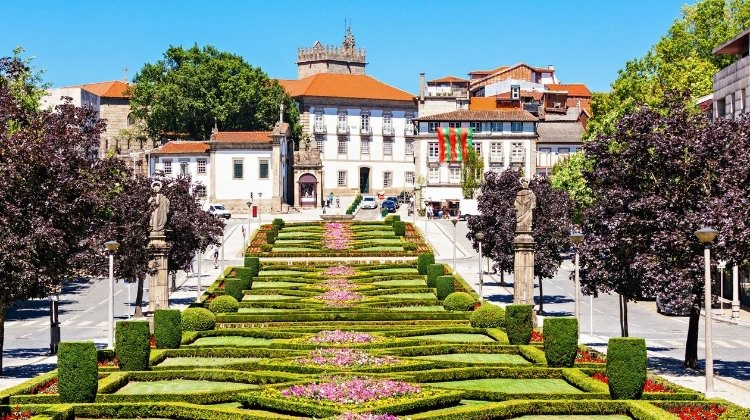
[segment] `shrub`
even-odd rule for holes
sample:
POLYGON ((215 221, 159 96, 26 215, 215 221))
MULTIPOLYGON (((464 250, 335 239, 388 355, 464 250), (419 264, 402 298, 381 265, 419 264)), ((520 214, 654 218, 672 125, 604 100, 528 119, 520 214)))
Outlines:
POLYGON ((148 321, 131 320, 129 321, 118 321, 116 324, 115 352, 119 360, 120 369, 126 371, 140 371, 148 369, 150 350, 150 333, 148 321))
POLYGON ((640 399, 646 379, 647 371, 647 356, 645 340, 641 338, 628 338, 610 338, 608 344, 606 370, 610 394, 613 399, 640 399))
POLYGON ((244 262, 244 267, 246 267, 250 272, 251 277, 254 277, 258 275, 260 270, 260 262, 259 258, 255 257, 245 257, 244 262))
POLYGON ((271 252, 273 248, 273 245, 269 244, 262 244, 261 247, 261 251, 264 252, 271 252))
POLYGON ((427 268, 430 264, 434 264, 435 262, 434 254, 430 253, 423 253, 418 256, 417 264, 418 266, 418 271, 420 275, 427 275, 427 268))
POLYGON ((285 223, 283 219, 279 218, 274 218, 271 224, 277 228, 277 231, 285 226, 285 223))
POLYGON ((531 335, 533 328, 533 305, 507 305, 506 310, 505 325, 509 340, 511 345, 526 345, 530 343, 531 335))
POLYGON ((210 302, 209 306, 209 310, 214 313, 228 313, 237 312, 239 308, 239 304, 237 300, 232 296, 228 295, 223 295, 217 297, 210 302))
POLYGON ((266 231, 266 240, 267 244, 274 244, 276 239, 276 231, 274 230, 268 230, 270 231, 266 231))
POLYGON ((399 237, 403 237, 405 234, 405 223, 401 221, 394 221, 393 223, 393 227, 395 235, 399 237))
POLYGON ((207 309, 203 308, 187 308, 182 313, 182 331, 200 331, 213 330, 215 325, 215 315, 207 309))
POLYGON ((418 247, 416 243, 410 242, 406 242, 402 244, 404 251, 416 251, 418 247))
POLYGON ((381 208, 381 217, 385 217, 384 218, 388 216, 388 209, 384 208, 381 208))
POLYGON ((474 305, 475 301, 474 297, 467 293, 463 292, 453 292, 444 299, 443 306, 446 310, 453 311, 470 311, 474 305))
POLYGON ((179 310, 175 309, 160 309, 155 311, 154 316, 154 337, 156 342, 157 348, 164 349, 174 349, 179 348, 181 340, 181 314, 179 310))
POLYGON ((438 299, 442 300, 446 299, 449 295, 455 291, 455 287, 454 282, 455 280, 453 276, 439 276, 436 280, 436 294, 438 299))
POLYGON ((58 349, 58 390, 61 402, 66 403, 77 403, 94 402, 98 388, 98 377, 97 354, 94 342, 60 342, 58 349))
POLYGON ((243 294, 243 280, 238 278, 227 278, 224 280, 225 284, 225 290, 226 294, 233 297, 238 301, 242 300, 243 294))
POLYGON ((399 215, 393 214, 395 215, 391 215, 392 222, 397 222, 401 221, 400 216, 401 215, 399 215))
POLYGON ((256 275, 253 275, 251 269, 244 267, 236 267, 236 277, 241 280, 241 289, 246 290, 250 289, 252 284, 252 278, 256 275))
POLYGON ((443 264, 431 264, 427 266, 427 283, 428 287, 432 287, 432 288, 436 287, 436 281, 439 276, 443 276, 445 273, 443 264))
POLYGON ((475 328, 498 328, 503 327, 505 320, 505 310, 498 306, 488 303, 483 303, 480 307, 473 312, 470 319, 470 325, 475 328))
POLYGON ((544 352, 549 367, 573 367, 577 355, 578 335, 578 321, 574 318, 569 318, 545 318, 543 323, 544 337, 544 352))

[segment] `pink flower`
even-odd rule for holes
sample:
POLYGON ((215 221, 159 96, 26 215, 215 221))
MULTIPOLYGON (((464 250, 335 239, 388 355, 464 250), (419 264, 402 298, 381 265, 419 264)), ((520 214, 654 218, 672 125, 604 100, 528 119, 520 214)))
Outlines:
POLYGON ((348 225, 341 223, 327 223, 324 225, 323 244, 326 249, 337 250, 350 249, 353 235, 348 225))
POLYGON ((350 306, 351 304, 364 298, 364 296, 359 293, 354 292, 347 290, 331 290, 320 295, 317 299, 321 300, 329 306, 338 307, 343 307, 350 306))
POLYGON ((360 367, 379 366, 396 363, 399 361, 396 357, 388 356, 378 357, 361 350, 342 348, 335 348, 331 349, 319 349, 310 352, 307 357, 298 358, 296 361, 301 364, 324 366, 345 367, 360 367))
POLYGON ((421 387, 400 381, 396 381, 355 376, 350 378, 344 377, 332 377, 326 382, 292 386, 281 391, 282 395, 286 397, 295 397, 316 400, 326 400, 342 404, 359 404, 371 401, 398 396, 420 393, 421 387))
POLYGON ((348 412, 336 417, 336 420, 398 420, 399 417, 389 414, 383 414, 361 413, 356 413, 348 412))
POLYGON ((355 274, 355 270, 351 267, 340 265, 339 266, 329 267, 324 271, 324 274, 329 277, 346 277, 351 276, 355 274))
POLYGON ((309 338, 309 342, 316 344, 334 344, 357 343, 370 343, 375 341, 376 337, 370 334, 366 333, 351 332, 338 330, 324 330, 309 338))

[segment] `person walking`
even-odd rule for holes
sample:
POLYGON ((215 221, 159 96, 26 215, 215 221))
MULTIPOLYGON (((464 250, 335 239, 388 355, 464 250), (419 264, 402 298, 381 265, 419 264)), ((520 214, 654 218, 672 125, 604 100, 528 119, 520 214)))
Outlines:
POLYGON ((219 251, 218 247, 216 247, 213 255, 214 259, 214 268, 217 269, 219 268, 218 259, 219 261, 219 251))
POLYGON ((337 195, 335 199, 336 203, 336 207, 339 208, 340 208, 340 199, 337 195))

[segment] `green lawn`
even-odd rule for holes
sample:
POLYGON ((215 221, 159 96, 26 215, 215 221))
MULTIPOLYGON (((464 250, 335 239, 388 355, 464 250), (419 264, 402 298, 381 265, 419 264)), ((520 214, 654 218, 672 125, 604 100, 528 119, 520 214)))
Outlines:
POLYGON ((226 358, 204 357, 169 357, 162 362, 157 366, 164 367, 162 366, 179 367, 190 366, 213 367, 261 360, 261 358, 245 357, 226 358))
POLYGON ((422 312, 444 311, 443 306, 406 306, 402 307, 395 307, 389 309, 396 311, 422 312))
POLYGON ((508 393, 563 393, 578 394, 583 392, 574 387, 562 379, 521 379, 499 378, 492 378, 490 379, 482 379, 455 381, 429 383, 432 386, 452 389, 503 392, 508 393))
POLYGON ((243 296, 243 301, 272 301, 287 300, 300 299, 300 296, 292 296, 276 294, 264 295, 260 294, 258 295, 247 295, 243 296))
POLYGON ((380 251, 384 252, 391 251, 404 251, 403 247, 399 246, 377 246, 373 247, 368 247, 356 249, 359 251, 369 251, 367 252, 376 251, 380 251))
POLYGON ((379 295, 379 297, 387 298, 392 299, 437 299, 436 295, 432 293, 424 292, 426 293, 400 293, 383 295, 379 295))
POLYGON ((371 239, 366 239, 362 240, 364 241, 375 244, 382 245, 399 245, 403 244, 400 238, 375 238, 371 239))
POLYGON ((238 313, 261 313, 284 312, 288 312, 293 310, 291 309, 269 308, 239 308, 238 313))
POLYGON ((419 359, 439 361, 459 362, 479 364, 527 364, 531 363, 519 355, 509 354, 496 354, 474 353, 460 353, 458 354, 449 354, 435 355, 417 356, 413 358, 419 359))
POLYGON ((625 415, 525 415, 527 416, 517 417, 518 419, 535 420, 553 420, 551 419, 560 420, 590 420, 588 419, 597 420, 632 420, 631 416, 625 415))
POLYGON ((245 390, 257 388, 257 385, 226 382, 219 382, 195 380, 176 379, 172 380, 149 382, 130 382, 115 392, 115 394, 138 395, 161 394, 180 394, 234 390, 245 390))
POLYGON ((281 230, 277 236, 278 239, 306 239, 313 240, 322 238, 320 233, 300 231, 291 231, 281 230))
POLYGON ((320 250, 317 248, 294 247, 293 246, 285 247, 279 247, 275 246, 272 248, 272 252, 315 252, 320 250))
POLYGON ((259 272, 258 276, 286 276, 291 277, 298 276, 306 274, 306 272, 290 270, 263 270, 259 272))
POLYGON ((281 245, 300 244, 307 244, 313 242, 312 240, 298 239, 279 239, 275 241, 274 245, 281 245))
POLYGON ((403 267, 405 268, 393 268, 377 269, 368 271, 369 273, 378 274, 420 274, 416 268, 409 268, 403 267))
POLYGON ((399 280, 389 280, 373 282, 370 284, 380 286, 422 286, 422 287, 426 286, 426 282, 421 279, 403 279, 399 280))
POLYGON ((293 287, 304 286, 306 283, 280 281, 278 282, 253 282, 251 287, 252 289, 271 288, 288 288, 293 287))
POLYGON ((235 336, 218 336, 214 337, 203 337, 198 339, 189 346, 266 346, 271 344, 275 340, 271 339, 251 337, 235 336))
POLYGON ((359 237, 373 236, 388 237, 394 237, 396 233, 392 230, 355 230, 355 238, 359 240, 359 237))
POLYGON ((463 333, 453 333, 451 334, 443 334, 423 335, 411 337, 409 338, 418 339, 454 342, 495 342, 492 338, 483 334, 463 333))

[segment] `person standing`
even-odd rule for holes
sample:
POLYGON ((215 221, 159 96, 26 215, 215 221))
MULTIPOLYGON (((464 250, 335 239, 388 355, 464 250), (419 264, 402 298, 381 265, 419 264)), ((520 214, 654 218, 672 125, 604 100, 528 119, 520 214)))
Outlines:
POLYGON ((334 198, 334 196, 333 192, 330 192, 328 196, 328 207, 330 208, 332 206, 334 198))
POLYGON ((219 268, 218 260, 219 258, 219 251, 218 247, 216 247, 213 255, 214 259, 214 268, 217 269, 219 268))

